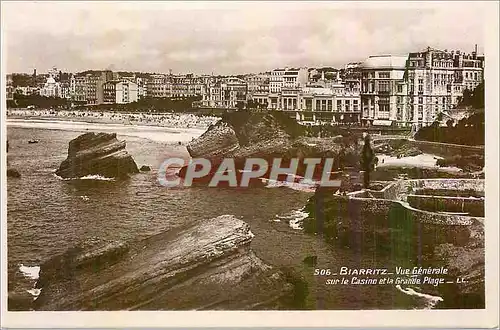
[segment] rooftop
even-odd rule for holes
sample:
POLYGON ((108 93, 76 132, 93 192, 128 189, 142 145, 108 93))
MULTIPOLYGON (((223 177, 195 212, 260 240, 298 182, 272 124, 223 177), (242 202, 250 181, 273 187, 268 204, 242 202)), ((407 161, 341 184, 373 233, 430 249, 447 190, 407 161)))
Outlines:
POLYGON ((368 69, 405 69, 408 56, 383 55, 378 55, 376 56, 371 56, 367 59, 361 64, 361 68, 368 69))

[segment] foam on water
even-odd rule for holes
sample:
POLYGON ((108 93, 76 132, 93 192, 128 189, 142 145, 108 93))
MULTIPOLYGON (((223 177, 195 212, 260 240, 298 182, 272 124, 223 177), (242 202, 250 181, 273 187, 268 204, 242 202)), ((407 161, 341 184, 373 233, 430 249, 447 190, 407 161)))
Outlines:
MULTIPOLYGON (((54 173, 53 174, 57 179, 65 181, 78 180, 90 180, 109 181, 115 181, 115 178, 109 178, 99 175, 89 175, 78 178, 63 178, 54 173)), ((85 199, 86 196, 80 196, 84 199, 85 199)))
POLYGON ((278 181, 262 178, 262 182, 267 182, 266 188, 274 188, 285 187, 294 190, 306 192, 310 192, 314 193, 316 188, 316 184, 303 181, 297 182, 278 181))
POLYGON ((291 214, 295 217, 293 219, 289 220, 289 225, 292 229, 301 230, 303 229, 302 224, 303 224, 303 220, 309 216, 310 215, 302 209, 300 210, 296 210, 291 214))
POLYGON ((39 278, 40 266, 26 266, 22 264, 20 264, 19 269, 24 276, 29 278, 37 280, 39 278))
POLYGON ((446 167, 439 167, 436 160, 443 159, 443 157, 431 154, 424 154, 419 155, 399 158, 393 156, 385 155, 376 155, 379 160, 377 167, 395 166, 406 167, 432 168, 443 170, 443 171, 458 172, 463 171, 459 168, 450 166, 446 167))
POLYGON ((403 289, 400 285, 396 285, 396 288, 401 292, 410 296, 415 296, 424 299, 426 303, 425 305, 425 309, 431 309, 436 306, 437 303, 443 301, 443 298, 438 296, 432 296, 432 295, 419 292, 415 291, 413 288, 409 288, 403 289))
POLYGON ((32 289, 26 290, 27 292, 33 296, 33 300, 36 300, 39 296, 41 294, 41 290, 43 289, 34 288, 32 289))
POLYGON ((302 209, 294 210, 285 214, 281 215, 276 215, 276 218, 272 220, 276 222, 281 222, 281 220, 288 220, 288 223, 291 228, 297 230, 301 230, 303 229, 302 224, 303 224, 303 220, 309 216, 309 214, 303 210, 305 209, 303 207, 302 209))

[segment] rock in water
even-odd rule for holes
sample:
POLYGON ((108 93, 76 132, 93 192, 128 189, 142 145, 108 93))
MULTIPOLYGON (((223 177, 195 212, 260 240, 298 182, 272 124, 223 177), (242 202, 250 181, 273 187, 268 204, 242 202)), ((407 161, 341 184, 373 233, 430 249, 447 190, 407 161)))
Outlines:
POLYGON ((142 167, 141 165, 140 171, 144 171, 144 172, 148 171, 152 171, 151 170, 150 166, 144 165, 142 167))
POLYGON ((175 229, 135 242, 124 243, 114 242, 99 244, 93 248, 84 247, 74 248, 61 255, 54 257, 41 265, 40 276, 37 287, 42 289, 39 297, 35 302, 35 310, 166 310, 267 309, 288 308, 285 302, 293 296, 294 288, 282 271, 273 268, 262 261, 252 252, 250 245, 253 235, 246 223, 230 215, 225 215, 206 220, 185 229, 175 229))
POLYGON ((64 178, 77 178, 89 175, 99 175, 112 178, 123 177, 130 173, 138 173, 139 171, 135 162, 125 149, 125 141, 119 141, 116 137, 116 133, 92 133, 83 134, 69 142, 68 158, 62 162, 59 168, 56 172, 57 175, 64 178))
POLYGON ((21 177, 20 173, 15 169, 11 168, 7 169, 7 177, 17 178, 21 177))
MULTIPOLYGON (((346 166, 357 167, 359 162, 359 146, 355 143, 345 143, 346 139, 341 136, 323 139, 319 138, 307 137, 305 128, 285 114, 277 112, 271 113, 258 113, 237 112, 224 115, 218 123, 209 127, 207 131, 187 145, 187 149, 191 157, 209 159, 214 173, 224 158, 234 158, 236 170, 243 170, 246 159, 252 158, 266 159, 270 164, 274 158, 281 158, 283 162, 281 166, 286 167, 291 159, 298 158, 299 162, 297 174, 303 175, 306 167, 302 160, 306 158, 321 158, 323 161, 328 158, 334 158, 334 168, 346 166)), ((194 180, 201 183, 204 179, 210 180, 211 173, 204 178, 194 180)), ((185 176, 187 166, 179 171, 181 177, 185 176)), ((269 172, 262 176, 267 177, 269 172)), ((321 172, 315 173, 320 176, 321 172)))

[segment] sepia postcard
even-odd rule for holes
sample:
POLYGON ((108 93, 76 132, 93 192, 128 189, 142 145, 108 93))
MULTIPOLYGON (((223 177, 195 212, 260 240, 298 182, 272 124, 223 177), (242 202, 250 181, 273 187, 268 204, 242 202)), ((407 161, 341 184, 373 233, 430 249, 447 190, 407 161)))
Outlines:
POLYGON ((498 60, 498 2, 346 2, 74 1, 2 1, 1 199, 2 203, 2 328, 93 327, 322 327, 498 327, 498 149, 499 145, 498 60))

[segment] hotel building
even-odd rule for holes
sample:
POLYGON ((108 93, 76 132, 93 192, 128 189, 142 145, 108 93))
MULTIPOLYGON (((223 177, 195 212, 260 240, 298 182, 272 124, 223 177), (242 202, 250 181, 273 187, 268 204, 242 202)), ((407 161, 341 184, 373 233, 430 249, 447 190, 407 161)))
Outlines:
POLYGON ((383 55, 381 56, 371 56, 360 65, 361 75, 361 90, 360 94, 362 114, 361 117, 361 123, 367 125, 373 125, 390 126, 394 121, 399 126, 405 126, 408 120, 412 118, 409 112, 408 104, 407 83, 405 79, 406 67, 408 56, 404 56, 383 55))

